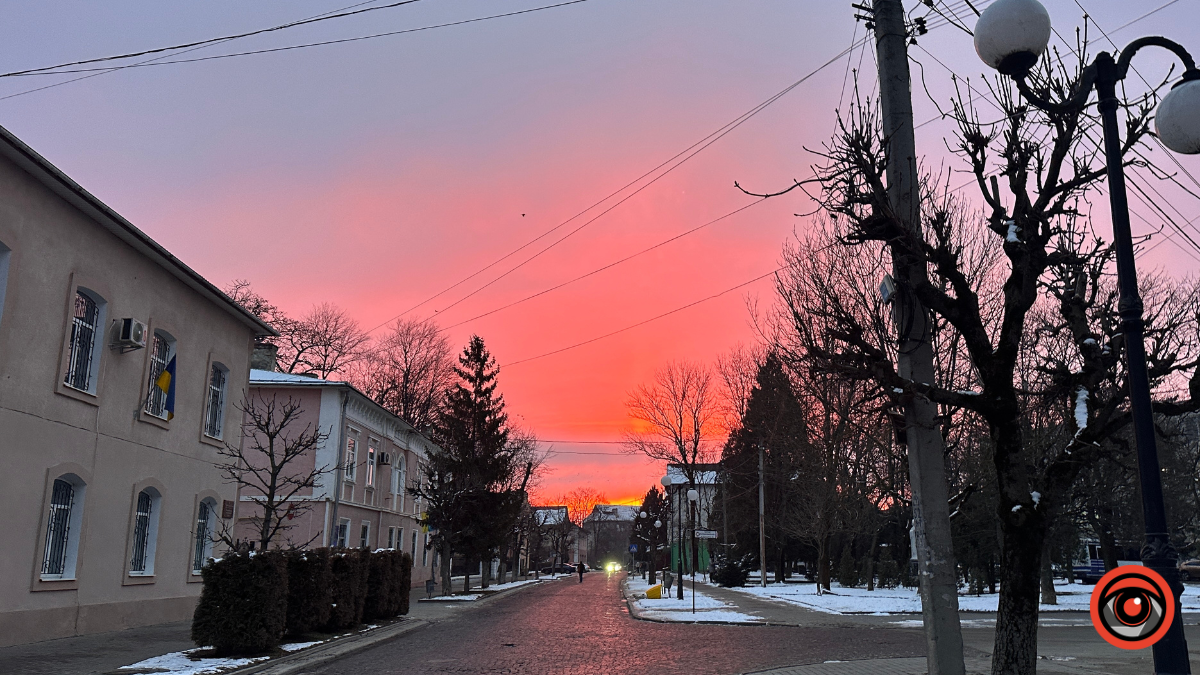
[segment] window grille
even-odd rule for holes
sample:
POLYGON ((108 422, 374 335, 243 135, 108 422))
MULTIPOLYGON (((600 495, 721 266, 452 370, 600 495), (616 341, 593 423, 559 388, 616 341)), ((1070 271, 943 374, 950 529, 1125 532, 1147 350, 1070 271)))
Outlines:
POLYGON ((405 464, 403 459, 398 452, 398 457, 393 463, 391 476, 392 478, 392 492, 395 496, 394 501, 394 509, 399 512, 403 512, 405 505, 405 487, 406 477, 405 464))
POLYGON ((92 364, 99 313, 99 308, 96 302, 85 294, 77 291, 75 299, 70 346, 70 353, 67 372, 64 380, 65 384, 77 390, 90 391, 92 383, 92 364))
POLYGON ((74 487, 64 480, 56 479, 53 485, 41 574, 45 576, 62 576, 66 570, 70 520, 74 497, 74 487))
POLYGON ((337 531, 336 546, 340 548, 346 548, 348 543, 348 534, 350 522, 349 518, 340 518, 337 531))
POLYGON ((133 552, 131 560, 131 572, 140 573, 146 571, 147 558, 151 511, 152 507, 152 498, 146 491, 139 492, 135 519, 133 552))
POLYGON ((355 480, 357 459, 357 439, 352 437, 347 440, 346 455, 344 459, 345 463, 344 476, 345 480, 352 482, 355 480))
POLYGON ((167 393, 158 387, 156 382, 168 364, 170 353, 170 345, 168 340, 159 334, 155 332, 151 353, 151 364, 145 408, 146 413, 163 419, 167 417, 165 409, 167 393))
POLYGON ((221 439, 223 428, 223 412, 226 384, 226 371, 218 365, 213 365, 210 379, 205 428, 205 434, 213 438, 221 439))
POLYGON ((370 526, 368 522, 363 522, 361 527, 360 536, 360 548, 367 549, 369 542, 369 538, 370 526))
POLYGON ((199 574, 206 563, 210 549, 210 537, 212 513, 212 509, 207 501, 202 501, 199 506, 198 515, 195 532, 193 567, 193 573, 199 574))

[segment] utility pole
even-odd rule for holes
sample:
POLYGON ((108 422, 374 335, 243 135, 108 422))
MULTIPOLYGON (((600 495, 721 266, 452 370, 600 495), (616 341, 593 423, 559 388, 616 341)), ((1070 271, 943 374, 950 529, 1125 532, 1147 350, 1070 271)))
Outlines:
MULTIPOLYGON (((936 424, 937 405, 926 398, 913 395, 905 404, 905 421, 913 512, 929 675, 964 675, 962 634, 958 613, 956 573, 952 546, 943 456, 943 441, 936 424)), ((887 181, 890 207, 903 226, 920 237, 921 221, 908 54, 908 34, 901 0, 873 0, 872 7, 876 44, 883 128, 888 150, 887 181)), ((928 280, 924 262, 893 257, 893 275, 897 288, 893 317, 899 330, 898 371, 902 378, 921 383, 934 383, 935 377, 928 313, 909 289, 928 280)))
POLYGON ((760 562, 760 586, 764 588, 767 586, 766 548, 765 527, 765 502, 764 479, 764 449, 762 443, 758 444, 759 456, 758 495, 758 519, 760 562))

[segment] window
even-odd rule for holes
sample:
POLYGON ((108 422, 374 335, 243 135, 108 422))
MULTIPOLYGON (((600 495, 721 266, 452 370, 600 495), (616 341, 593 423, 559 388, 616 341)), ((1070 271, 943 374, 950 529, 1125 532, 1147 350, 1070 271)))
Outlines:
POLYGON ((211 438, 220 439, 223 433, 223 413, 225 402, 227 378, 228 371, 222 364, 214 363, 211 369, 208 391, 204 433, 211 438))
POLYGON ((3 313, 7 278, 11 255, 11 250, 5 246, 1 241, 0 244, 0 321, 3 317, 3 313))
POLYGON ((429 551, 428 547, 429 543, 429 536, 427 532, 423 536, 422 559, 422 566, 426 566, 428 563, 428 559, 429 551))
POLYGON ((99 348, 102 341, 95 339, 102 325, 104 304, 98 297, 83 289, 78 289, 75 297, 69 347, 69 357, 64 382, 68 386, 74 389, 90 393, 95 393, 95 381, 98 370, 99 348))
POLYGON ((203 499, 199 506, 195 531, 194 550, 192 565, 193 574, 199 574, 211 556, 213 543, 212 538, 214 514, 216 507, 215 501, 211 499, 203 499))
POLYGON ((368 451, 366 465, 366 486, 373 487, 375 483, 376 465, 378 454, 377 448, 378 440, 371 438, 368 442, 368 451))
POLYGON ((398 451, 391 470, 391 491, 394 496, 394 500, 393 509, 399 512, 403 512, 405 503, 405 486, 406 480, 404 456, 398 451))
POLYGON ((175 354, 175 341, 168 335, 159 331, 155 331, 150 352, 151 365, 144 411, 148 414, 166 420, 173 416, 174 402, 169 394, 173 390, 172 381, 175 376, 173 362, 175 354), (163 377, 164 373, 168 373, 168 377, 163 377))
POLYGON ((397 538, 397 528, 393 526, 389 526, 388 531, 387 548, 390 549, 396 548, 398 541, 402 539, 402 530, 400 530, 400 536, 397 538))
POLYGON ((369 547, 370 521, 362 521, 360 533, 360 540, 359 547, 364 549, 369 547))
POLYGON ((336 547, 341 548, 346 548, 348 544, 348 535, 350 524, 350 518, 340 518, 337 531, 336 543, 336 547))
POLYGON ((67 474, 53 481, 47 524, 46 536, 41 569, 41 580, 74 579, 76 564, 85 488, 83 482, 73 475, 67 474))
POLYGON ((411 537, 411 555, 413 560, 415 561, 416 557, 417 544, 418 540, 418 533, 414 530, 411 537))
POLYGON ((351 430, 348 437, 344 460, 344 479, 349 482, 354 482, 356 474, 357 456, 357 432, 351 430))
POLYGON ((160 496, 156 489, 148 488, 139 492, 136 504, 134 523, 133 549, 130 561, 130 575, 134 576, 143 575, 147 576, 153 575, 160 496))

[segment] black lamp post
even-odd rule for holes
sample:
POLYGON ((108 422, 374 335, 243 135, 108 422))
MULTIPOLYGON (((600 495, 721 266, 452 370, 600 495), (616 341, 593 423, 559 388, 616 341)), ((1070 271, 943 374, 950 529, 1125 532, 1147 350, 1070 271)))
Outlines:
MULTIPOLYGON (((1131 410, 1138 458, 1146 541, 1141 551, 1142 564, 1165 577, 1177 601, 1182 591, 1177 554, 1169 540, 1153 422, 1153 413, 1144 342, 1143 304, 1138 291, 1117 115, 1116 84, 1126 77, 1132 57, 1144 46, 1164 47, 1179 57, 1185 68, 1182 78, 1160 103, 1155 122, 1159 138, 1168 149, 1185 154, 1200 154, 1200 75, 1190 54, 1180 45, 1163 37, 1144 37, 1131 42, 1116 58, 1103 51, 1084 69, 1078 88, 1066 102, 1050 102, 1031 91, 1025 79, 1048 45, 1051 29, 1049 15, 1037 0, 997 0, 981 15, 975 30, 975 47, 983 62, 1014 79, 1024 99, 1047 112, 1069 112, 1085 107, 1093 87, 1097 91, 1103 127, 1120 297, 1118 308, 1125 339, 1131 410)), ((1176 611, 1170 630, 1153 648, 1155 673, 1177 675, 1191 673, 1180 611, 1176 611)))

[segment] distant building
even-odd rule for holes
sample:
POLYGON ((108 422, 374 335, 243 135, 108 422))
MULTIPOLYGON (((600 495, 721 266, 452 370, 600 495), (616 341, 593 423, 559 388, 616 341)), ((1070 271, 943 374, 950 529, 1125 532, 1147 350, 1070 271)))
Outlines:
MULTIPOLYGON (((201 588, 200 567, 221 549, 210 536, 234 514, 236 494, 215 466, 221 445, 240 443, 240 421, 233 406, 246 388, 253 341, 274 331, 4 129, 0 128, 0 391, 0 472, 5 478, 0 498, 6 518, 6 537, 0 553, 0 646, 191 618, 201 588)), ((233 247, 237 242, 214 239, 213 247, 233 247)))
MULTIPOLYGON (((690 550, 693 524, 691 518, 695 518, 694 529, 711 530, 720 522, 713 519, 714 514, 719 516, 717 500, 719 496, 719 480, 721 465, 717 463, 697 464, 692 467, 692 478, 690 482, 684 466, 678 463, 670 463, 666 474, 671 477, 672 483, 666 490, 669 501, 670 518, 667 525, 668 539, 670 543, 672 569, 678 569, 679 539, 682 533, 685 552, 690 550), (696 489, 697 495, 694 511, 688 505, 688 493, 689 489, 696 489)), ((707 571, 710 560, 710 540, 696 542, 697 562, 697 572, 707 571)), ((685 570, 690 568, 691 554, 685 557, 685 570)))
MULTIPOLYGON (((432 576, 434 552, 427 548, 430 535, 419 523, 425 506, 406 491, 421 479, 421 466, 436 446, 404 420, 386 410, 346 382, 255 369, 250 372, 248 396, 265 401, 291 399, 300 403, 303 411, 294 424, 297 432, 309 425, 327 434, 327 439, 296 469, 306 471, 315 466, 344 468, 323 473, 316 487, 294 498, 311 507, 293 520, 282 544, 317 547, 336 546, 355 548, 394 548, 410 553, 414 559, 413 586, 419 585, 432 576)), ((254 540, 253 518, 259 513, 254 490, 242 489, 239 494, 237 537, 244 540, 254 540)))
POLYGON ((584 521, 583 528, 587 535, 590 563, 598 566, 612 561, 628 567, 632 561, 632 555, 629 551, 630 540, 639 510, 639 506, 597 504, 584 521))
POLYGON ((568 506, 540 506, 533 508, 534 519, 538 530, 534 541, 529 543, 529 569, 543 569, 558 563, 567 563, 588 562, 588 550, 585 530, 575 525, 571 520, 568 506))

